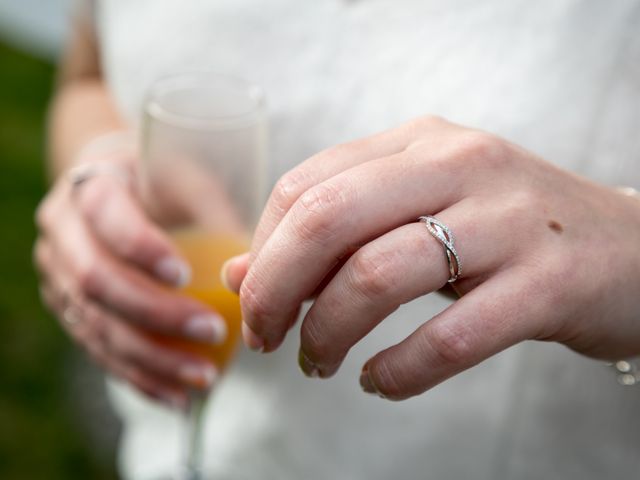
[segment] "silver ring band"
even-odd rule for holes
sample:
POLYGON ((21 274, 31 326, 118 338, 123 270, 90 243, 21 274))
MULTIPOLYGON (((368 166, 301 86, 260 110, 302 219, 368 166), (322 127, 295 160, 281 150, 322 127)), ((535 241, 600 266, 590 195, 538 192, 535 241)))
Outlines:
POLYGON ((94 162, 90 163, 85 163, 77 165, 69 169, 67 173, 67 177, 73 188, 76 188, 88 181, 90 179, 100 175, 107 175, 117 179, 125 185, 128 185, 130 181, 130 175, 126 168, 122 166, 105 162, 94 162))
POLYGON ((454 244, 454 236, 449 228, 433 216, 422 216, 417 220, 424 223, 429 233, 442 244, 444 248, 450 275, 448 282, 452 283, 462 276, 462 266, 461 261, 454 244))

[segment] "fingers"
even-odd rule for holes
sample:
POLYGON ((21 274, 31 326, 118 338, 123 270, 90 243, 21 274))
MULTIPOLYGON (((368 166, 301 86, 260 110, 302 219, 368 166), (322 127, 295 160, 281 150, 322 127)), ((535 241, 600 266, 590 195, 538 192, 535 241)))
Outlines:
POLYGON ((187 409, 189 400, 188 390, 181 386, 167 381, 164 379, 133 365, 125 363, 118 358, 107 354, 104 350, 97 345, 91 345, 87 350, 95 362, 111 374, 127 382, 134 388, 152 400, 160 402, 169 407, 185 411, 187 409))
POLYGON ((204 389, 211 387, 218 376, 218 371, 210 362, 193 354, 175 350, 165 347, 154 341, 139 330, 106 313, 102 313, 100 320, 105 326, 101 340, 110 356, 120 359, 125 363, 160 378, 164 381, 185 387, 204 389))
POLYGON ((404 126, 327 149, 311 157, 281 177, 273 189, 253 236, 251 252, 235 265, 234 259, 234 267, 222 271, 223 283, 231 290, 237 293, 251 263, 291 207, 305 191, 327 179, 352 167, 373 159, 392 155, 403 151, 415 136, 414 122, 409 122, 404 126))
POLYGON ((73 215, 67 215, 59 220, 58 228, 51 232, 50 239, 57 253, 66 263, 66 270, 75 290, 126 321, 144 329, 206 343, 217 344, 224 341, 226 329, 224 319, 201 303, 161 286, 140 271, 133 269, 111 257, 100 247, 79 218, 73 215))
POLYGON ((166 347, 155 341, 148 335, 87 301, 83 299, 75 299, 72 307, 78 316, 76 323, 70 324, 64 321, 65 327, 72 335, 82 338, 82 344, 93 357, 116 374, 122 376, 123 372, 138 371, 137 377, 143 377, 169 391, 173 395, 177 391, 183 391, 188 388, 203 389, 210 388, 217 379, 218 371, 208 360, 191 353, 166 347))
POLYGON ((244 321, 264 342, 267 349, 281 341, 291 320, 291 315, 351 246, 360 245, 394 228, 412 221, 426 212, 439 211, 459 200, 466 193, 460 176, 452 175, 451 166, 419 161, 407 152, 392 157, 370 161, 339 174, 305 192, 289 211, 264 246, 251 266, 241 286, 240 295, 244 321))
MULTIPOLYGON (((34 251, 34 261, 41 275, 40 291, 43 300, 56 315, 67 332, 97 361, 114 374, 126 380, 151 397, 175 406, 186 406, 186 388, 208 388, 215 380, 218 372, 209 360, 179 347, 174 348, 169 340, 161 342, 149 333, 153 331, 207 343, 217 343, 223 341, 226 328, 223 320, 205 306, 155 282, 150 276, 114 254, 97 231, 109 236, 108 227, 97 225, 93 231, 77 210, 79 199, 71 202, 69 182, 59 182, 38 210, 37 219, 41 234, 34 251)), ((118 208, 129 209, 127 203, 130 199, 125 198, 118 208)), ((102 214, 91 219, 101 221, 102 214)), ((104 218, 108 219, 113 213, 107 212, 104 218)), ((119 254, 126 258, 126 252, 120 250, 119 254)))
MULTIPOLYGON (((70 278, 65 278, 67 269, 58 268, 51 271, 41 288, 43 299, 50 308, 60 316, 63 327, 98 361, 117 375, 129 380, 148 394, 166 401, 180 397, 179 393, 186 388, 209 388, 217 378, 218 374, 216 369, 209 361, 194 354, 165 347, 155 341, 147 334, 129 325, 123 319, 118 318, 77 294, 70 296, 62 285, 70 285, 70 278)), ((50 245, 39 241, 36 255, 39 260, 52 261, 50 245)))
MULTIPOLYGON (((430 234, 422 222, 414 222, 398 228, 374 240, 357 251, 345 264, 322 291, 304 318, 301 329, 301 367, 307 375, 330 376, 336 371, 351 347, 373 329, 376 325, 404 303, 439 289, 446 285, 450 275, 443 245, 430 234)), ((503 250, 492 248, 493 241, 501 240, 494 235, 495 212, 489 209, 483 210, 479 202, 463 201, 436 216, 454 232, 456 249, 465 262, 465 283, 459 283, 464 292, 476 283, 475 277, 495 270, 508 258, 503 250), (481 219, 472 206, 487 212, 481 219)))
POLYGON ((137 368, 122 364, 114 359, 108 360, 98 360, 99 364, 108 371, 130 384, 133 388, 142 393, 150 399, 164 404, 171 408, 186 411, 189 403, 189 397, 188 392, 183 389, 178 388, 146 373, 137 368))
POLYGON ((395 129, 389 130, 367 138, 357 140, 330 148, 313 156, 284 175, 275 186, 267 203, 255 232, 252 244, 252 261, 280 222, 291 207, 306 190, 352 167, 373 159, 389 156, 403 151, 410 143, 415 136, 414 121, 395 129))
POLYGON ((226 288, 236 293, 238 292, 248 269, 249 254, 248 252, 228 259, 223 265, 220 272, 221 281, 226 288))
POLYGON ((190 268, 164 233, 147 218, 131 191, 115 178, 105 174, 91 179, 91 181, 78 187, 74 193, 79 208, 93 232, 107 249, 128 262, 136 265, 162 281, 175 286, 185 286, 190 280, 190 268))
POLYGON ((404 341, 377 354, 364 365, 360 381, 362 387, 366 392, 375 393, 385 398, 396 400, 404 399, 421 393, 456 374, 473 366, 508 347, 527 339, 539 337, 543 318, 548 317, 546 301, 535 291, 536 284, 530 281, 530 276, 512 269, 496 276, 471 292, 419 328, 404 341))

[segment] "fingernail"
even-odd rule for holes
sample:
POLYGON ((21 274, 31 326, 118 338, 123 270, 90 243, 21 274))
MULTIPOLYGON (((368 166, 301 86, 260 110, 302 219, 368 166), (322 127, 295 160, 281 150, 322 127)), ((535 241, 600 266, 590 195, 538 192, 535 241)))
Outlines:
POLYGON ((228 269, 230 265, 237 257, 232 257, 224 262, 221 268, 220 273, 220 278, 223 285, 226 289, 233 291, 236 293, 230 286, 227 276, 228 272, 228 269))
POLYGON ((178 258, 172 256, 163 258, 156 263, 155 270, 156 276, 165 282, 177 287, 184 287, 190 282, 191 276, 191 268, 185 262, 178 258))
POLYGON ((224 343, 227 337, 227 325, 223 318, 215 314, 199 314, 190 318, 186 323, 184 329, 184 334, 189 338, 203 343, 220 344, 224 343))
POLYGON ((217 371, 213 366, 201 364, 185 364, 179 368, 179 376, 184 382, 203 389, 211 387, 217 376, 217 371))
MULTIPOLYGON (((245 253, 232 257, 225 261, 222 266, 220 272, 220 276, 222 283, 224 287, 233 292, 238 294, 239 284, 236 288, 232 286, 229 278, 229 274, 232 264, 237 264, 236 268, 242 263, 247 261, 249 256, 249 252, 245 252, 245 253)), ((236 282, 239 280, 237 278, 236 282)), ((240 281, 243 279, 239 279, 240 281)))
POLYGON ((258 352, 262 352, 264 348, 264 340, 257 335, 253 331, 245 322, 242 322, 242 334, 244 342, 250 349, 258 352))
POLYGON ((377 389, 374 384, 370 376, 369 372, 368 363, 366 363, 363 367, 360 377, 359 381, 361 387, 363 391, 370 394, 374 394, 380 396, 381 398, 385 398, 377 389))
POLYGON ((315 378, 319 377, 320 372, 316 365, 312 362, 311 362, 302 349, 299 349, 298 360, 299 366, 303 373, 308 377, 315 378))

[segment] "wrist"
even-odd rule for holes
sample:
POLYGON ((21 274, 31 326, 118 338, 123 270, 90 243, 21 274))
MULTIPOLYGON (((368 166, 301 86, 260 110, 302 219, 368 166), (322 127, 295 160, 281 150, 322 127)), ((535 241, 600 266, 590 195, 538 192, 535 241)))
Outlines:
POLYGON ((108 132, 95 137, 84 145, 75 156, 65 176, 74 188, 79 186, 91 178, 100 175, 107 175, 115 178, 126 185, 130 185, 135 168, 135 160, 137 156, 137 146, 135 142, 135 137, 131 132, 122 130, 108 132))
POLYGON ((138 150, 134 134, 126 130, 113 130, 97 136, 83 145, 76 154, 70 164, 71 168, 90 163, 113 163, 130 170, 133 166, 138 150))

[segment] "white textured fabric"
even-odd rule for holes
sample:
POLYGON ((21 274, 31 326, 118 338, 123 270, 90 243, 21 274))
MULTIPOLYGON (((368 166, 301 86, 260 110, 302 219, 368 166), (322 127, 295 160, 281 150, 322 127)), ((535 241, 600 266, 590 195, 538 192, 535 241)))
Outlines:
MULTIPOLYGON (((313 153, 331 145, 388 128, 424 113, 436 113, 456 122, 495 132, 565 167, 610 184, 640 185, 640 0, 483 0, 364 0, 351 2, 332 0, 98 0, 97 16, 107 78, 124 116, 135 124, 145 89, 158 76, 175 71, 209 68, 245 77, 264 86, 269 98, 273 159, 272 180, 313 153)), ((573 479, 632 478, 640 474, 640 389, 621 388, 607 368, 555 344, 527 343, 511 349, 419 397, 395 404, 361 394, 357 381, 360 367, 371 354, 401 339, 447 304, 429 295, 402 308, 352 351, 338 375, 329 381, 307 380, 296 369, 297 334, 291 334, 279 352, 266 356, 243 352, 214 397, 207 421, 207 467, 213 478, 291 479, 370 479, 409 478, 442 479, 573 479)), ((177 460, 176 417, 147 403, 122 386, 112 385, 113 399, 125 423, 119 463, 125 479, 152 479, 170 471, 177 460)))

